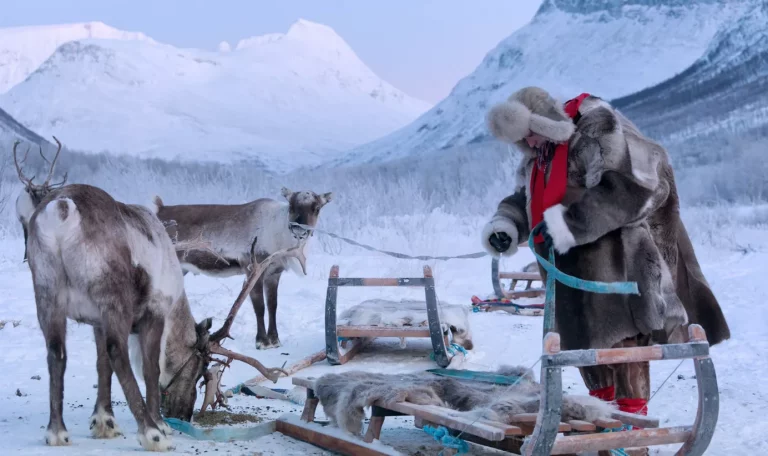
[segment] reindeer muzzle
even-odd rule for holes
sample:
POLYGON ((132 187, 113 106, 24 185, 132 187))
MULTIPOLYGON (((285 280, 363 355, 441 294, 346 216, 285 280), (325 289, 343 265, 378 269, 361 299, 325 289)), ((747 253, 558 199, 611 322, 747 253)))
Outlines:
POLYGON ((294 238, 301 241, 305 239, 311 235, 312 231, 299 224, 295 222, 289 222, 289 229, 294 238))

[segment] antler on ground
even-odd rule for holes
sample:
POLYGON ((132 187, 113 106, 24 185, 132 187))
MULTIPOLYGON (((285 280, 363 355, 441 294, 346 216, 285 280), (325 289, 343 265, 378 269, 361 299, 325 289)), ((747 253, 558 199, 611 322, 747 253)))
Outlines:
POLYGON ((251 268, 240 293, 236 299, 222 327, 210 335, 208 350, 209 355, 221 355, 227 357, 227 362, 211 358, 218 365, 204 373, 205 394, 201 412, 210 405, 213 410, 219 405, 227 403, 225 397, 221 391, 220 386, 223 371, 234 360, 238 360, 254 367, 266 378, 276 383, 281 374, 287 376, 291 375, 282 368, 268 368, 252 357, 234 352, 221 346, 222 341, 228 338, 232 339, 230 329, 239 310, 246 298, 272 261, 280 258, 291 257, 298 259, 304 273, 306 274, 306 259, 303 252, 303 245, 281 250, 270 255, 262 261, 251 268))

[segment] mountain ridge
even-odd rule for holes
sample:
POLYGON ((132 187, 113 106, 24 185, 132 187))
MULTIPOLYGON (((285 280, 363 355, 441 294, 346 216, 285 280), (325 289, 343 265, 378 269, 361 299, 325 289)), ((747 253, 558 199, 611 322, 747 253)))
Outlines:
POLYGON ((158 42, 90 39, 66 42, 22 82, 0 97, 0 105, 20 122, 44 136, 54 134, 77 150, 118 154, 167 160, 229 162, 248 161, 271 171, 284 172, 296 167, 316 165, 348 149, 400 128, 432 106, 428 103, 409 96, 377 76, 330 27, 300 19, 284 34, 271 34, 266 38, 253 37, 228 52, 182 49, 158 42))

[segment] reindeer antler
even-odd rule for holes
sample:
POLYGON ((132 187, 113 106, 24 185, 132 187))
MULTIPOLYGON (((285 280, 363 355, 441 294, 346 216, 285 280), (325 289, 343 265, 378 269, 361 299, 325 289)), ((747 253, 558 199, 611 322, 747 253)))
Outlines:
MULTIPOLYGON (((17 157, 17 148, 21 141, 16 140, 13 145, 13 154, 14 162, 18 175, 19 179, 28 187, 32 187, 33 185, 32 181, 35 176, 31 178, 27 178, 24 174, 20 164, 17 157)), ((30 148, 28 147, 26 153, 25 151, 24 157, 21 161, 22 165, 26 161, 30 148)))
POLYGON ((50 165, 48 174, 43 184, 37 185, 33 183, 35 176, 28 178, 24 175, 21 165, 26 161, 30 148, 28 148, 24 155, 24 158, 19 163, 17 156, 17 147, 20 141, 15 141, 13 147, 14 163, 19 177, 23 184, 29 189, 40 191, 46 191, 63 186, 66 182, 67 178, 67 174, 65 171, 63 179, 59 182, 54 184, 49 183, 54 173, 55 166, 62 148, 61 142, 54 136, 53 137, 58 146, 57 151, 52 161, 48 160, 42 152, 42 146, 39 145, 39 153, 43 160, 50 165))
POLYGON ((229 331, 236 316, 241 306, 258 280, 267 268, 271 262, 278 258, 289 257, 293 257, 299 260, 303 271, 306 275, 306 259, 303 252, 303 245, 287 249, 280 250, 270 255, 261 262, 254 266, 248 276, 240 293, 236 299, 222 327, 210 335, 210 341, 217 343, 226 338, 231 338, 229 331))
POLYGON ((306 275, 306 259, 303 252, 303 245, 291 248, 280 250, 270 255, 251 269, 240 293, 236 299, 222 327, 210 335, 208 350, 210 360, 219 364, 206 372, 204 381, 205 387, 205 396, 202 412, 209 404, 213 410, 218 405, 227 402, 220 388, 220 384, 223 371, 234 360, 240 361, 250 365, 255 368, 266 378, 276 383, 281 374, 287 376, 291 375, 282 368, 268 368, 254 358, 231 351, 221 346, 222 341, 228 338, 232 339, 229 331, 240 308, 248 295, 271 262, 279 258, 294 257, 300 262, 302 269, 306 275), (215 354, 227 357, 226 362, 210 357, 215 354))

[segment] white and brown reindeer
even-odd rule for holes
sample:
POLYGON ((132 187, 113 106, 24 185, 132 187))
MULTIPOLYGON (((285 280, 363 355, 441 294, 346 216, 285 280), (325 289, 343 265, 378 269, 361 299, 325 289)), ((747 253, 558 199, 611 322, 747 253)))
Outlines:
MULTIPOLYGON (((189 272, 217 277, 247 274, 247 266, 255 261, 259 262, 274 252, 298 246, 303 251, 313 232, 303 227, 316 227, 321 209, 332 200, 332 192, 320 195, 310 191, 294 192, 284 187, 281 192, 287 203, 268 198, 262 198, 238 205, 209 204, 165 205, 158 195, 154 201, 158 218, 166 225, 169 235, 178 242, 183 242, 203 236, 211 245, 212 251, 179 252, 178 256, 185 274, 189 272)), ((250 296, 257 319, 256 348, 263 349, 279 347, 280 343, 276 320, 278 301, 278 288, 281 275, 288 268, 299 274, 295 259, 287 257, 285 261, 274 261, 252 290, 250 296), (265 328, 265 294, 269 317, 269 328, 265 328)))
MULTIPOLYGON (((63 418, 64 377, 67 361, 66 337, 67 319, 92 325, 97 355, 98 392, 90 424, 93 438, 112 438, 121 434, 111 407, 111 374, 116 374, 138 427, 138 440, 145 449, 159 451, 171 450, 170 429, 160 414, 190 421, 197 395, 196 382, 206 375, 206 402, 218 392, 219 378, 211 379, 210 362, 226 366, 234 359, 247 362, 274 382, 283 370, 265 368, 257 361, 222 348, 221 343, 228 335, 238 303, 222 329, 210 335, 211 319, 195 323, 184 289, 182 272, 175 252, 181 245, 174 245, 161 222, 148 208, 120 203, 100 188, 81 184, 65 185, 66 177, 58 184, 50 184, 62 144, 54 137, 59 147, 46 178, 40 186, 24 176, 16 152, 18 142, 14 143, 13 155, 18 175, 25 187, 16 201, 17 214, 25 232, 25 254, 32 276, 38 319, 45 340, 49 375, 50 415, 45 438, 48 445, 69 445, 70 440, 63 418), (144 401, 129 360, 129 337, 138 335, 146 397, 144 401), (213 359, 212 354, 225 355, 225 362, 213 359)), ((249 283, 264 270, 272 259, 282 260, 281 255, 297 255, 303 264, 301 253, 281 251, 253 268, 249 283)))

